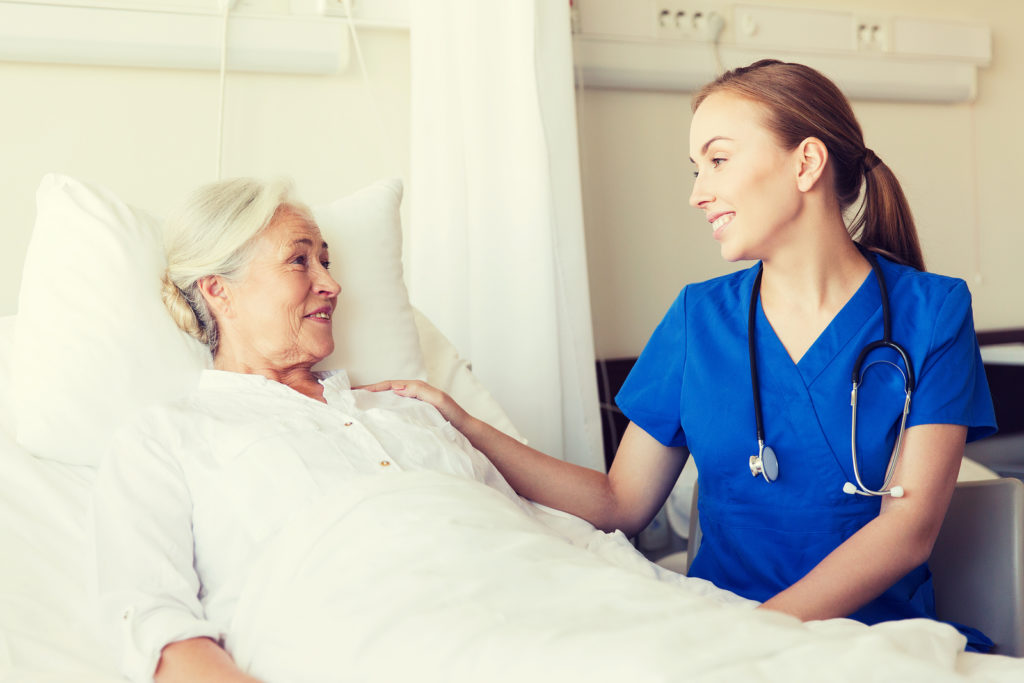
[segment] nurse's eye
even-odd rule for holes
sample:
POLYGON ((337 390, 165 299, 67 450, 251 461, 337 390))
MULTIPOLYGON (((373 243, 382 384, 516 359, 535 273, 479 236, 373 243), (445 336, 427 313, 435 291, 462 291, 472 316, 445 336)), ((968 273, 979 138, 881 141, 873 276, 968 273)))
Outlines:
MULTIPOLYGON (((728 159, 720 157, 714 157, 710 160, 710 164, 713 168, 717 168, 728 159)), ((695 170, 693 173, 694 178, 697 178, 699 175, 699 171, 695 170)))
POLYGON ((332 261, 324 259, 326 260, 321 261, 321 263, 324 268, 329 270, 332 261))

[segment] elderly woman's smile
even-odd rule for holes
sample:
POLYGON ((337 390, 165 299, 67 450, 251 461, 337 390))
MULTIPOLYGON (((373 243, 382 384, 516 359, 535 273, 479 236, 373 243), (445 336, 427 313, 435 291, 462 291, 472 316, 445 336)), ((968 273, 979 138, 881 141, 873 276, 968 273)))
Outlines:
POLYGON ((330 307, 325 307, 314 312, 305 317, 316 320, 331 321, 331 311, 330 307))
POLYGON ((214 364, 219 369, 262 374, 278 380, 281 373, 309 373, 312 366, 332 352, 334 347, 331 321, 340 287, 329 273, 328 245, 324 241, 316 224, 306 211, 283 205, 268 226, 252 241, 249 262, 236 279, 210 277, 202 286, 220 329, 220 341, 214 364))

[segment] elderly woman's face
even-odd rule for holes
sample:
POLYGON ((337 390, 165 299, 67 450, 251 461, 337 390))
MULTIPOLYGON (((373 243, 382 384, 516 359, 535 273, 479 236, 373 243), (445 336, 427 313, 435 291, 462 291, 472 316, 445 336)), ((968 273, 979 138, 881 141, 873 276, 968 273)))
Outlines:
POLYGON ((330 354, 334 347, 331 321, 340 287, 328 271, 328 248, 316 224, 306 216, 287 208, 280 211, 254 244, 252 260, 240 279, 227 285, 231 292, 231 325, 222 327, 222 334, 236 337, 222 340, 241 352, 247 362, 279 368, 315 363, 330 354))

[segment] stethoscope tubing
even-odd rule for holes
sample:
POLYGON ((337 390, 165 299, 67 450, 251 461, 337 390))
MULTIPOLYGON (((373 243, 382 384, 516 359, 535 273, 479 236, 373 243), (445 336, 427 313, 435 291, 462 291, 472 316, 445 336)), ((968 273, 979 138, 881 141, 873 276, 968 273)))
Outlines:
MULTIPOLYGON (((903 493, 902 487, 894 487, 890 490, 890 484, 902 450, 902 444, 907 418, 909 414, 912 392, 907 390, 896 442, 892 451, 881 488, 877 490, 869 489, 861 480, 856 452, 857 416, 857 399, 859 382, 855 382, 851 394, 851 450, 854 479, 856 483, 855 487, 843 487, 846 492, 860 495, 877 496, 892 495, 896 497, 902 497, 903 493)), ((905 388, 909 383, 909 378, 898 365, 889 361, 875 361, 893 365, 905 378, 905 388)))
MULTIPOLYGON (((851 413, 851 457, 856 485, 848 481, 842 489, 847 493, 868 496, 885 496, 902 497, 903 487, 889 487, 901 454, 905 428, 910 409, 912 395, 915 389, 915 375, 909 353, 892 339, 890 306, 886 281, 875 254, 859 243, 854 243, 869 263, 879 286, 883 321, 883 337, 864 346, 859 353, 852 370, 851 413), (896 352, 902 359, 906 372, 890 361, 874 361, 892 364, 903 375, 906 395, 896 442, 887 467, 882 487, 877 490, 868 488, 861 479, 856 448, 857 404, 858 390, 863 378, 864 363, 870 352, 880 348, 888 348, 896 352)), ((760 396, 760 388, 756 354, 756 338, 755 331, 757 307, 763 271, 763 262, 759 268, 752 287, 748 316, 748 348, 758 453, 750 458, 750 468, 753 475, 761 474, 768 482, 774 481, 778 470, 773 450, 766 445, 760 396), (766 468, 763 460, 767 454, 771 454, 773 467, 766 468), (768 475, 770 468, 774 473, 773 477, 768 475)))
POLYGON ((756 434, 759 456, 763 455, 764 441, 764 430, 759 388, 759 376, 756 355, 756 341, 754 331, 756 323, 757 304, 759 299, 759 295, 763 271, 763 264, 760 264, 753 286, 748 315, 748 350, 752 388, 753 388, 753 403, 755 419, 756 434))

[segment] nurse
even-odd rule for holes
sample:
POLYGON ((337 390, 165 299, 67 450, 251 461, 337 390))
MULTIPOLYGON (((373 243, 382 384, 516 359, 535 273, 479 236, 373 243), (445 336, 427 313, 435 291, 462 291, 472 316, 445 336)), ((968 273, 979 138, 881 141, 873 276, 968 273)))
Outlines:
MULTIPOLYGON (((599 528, 636 534, 646 526, 665 501, 688 456, 694 457, 700 473, 699 509, 703 540, 689 574, 807 621, 848 616, 866 623, 935 615, 931 578, 926 564, 952 494, 966 442, 995 432, 994 415, 973 327, 970 294, 962 280, 926 273, 910 208, 892 171, 866 146, 848 101, 832 82, 807 66, 766 60, 726 73, 696 94, 689 146, 696 175, 689 203, 703 213, 726 261, 757 261, 750 269, 685 287, 655 331, 616 399, 630 421, 608 475, 553 459, 504 436, 464 412, 448 397, 420 383, 393 383, 396 392, 429 400, 487 456, 521 495, 583 517, 599 528), (901 428, 909 373, 917 381, 892 481, 906 492, 900 497, 845 493, 844 484, 857 481, 851 456, 851 377, 860 349, 883 337, 882 276, 888 292, 892 338, 906 350, 912 369, 888 347, 869 352, 862 366, 855 437, 859 478, 867 488, 880 490, 901 428), (778 477, 752 476, 751 457, 760 453, 759 438, 777 454, 778 477), (850 225, 844 218, 863 192, 863 204, 850 225), (763 434, 756 428, 755 391, 760 404, 763 434)), ((963 626, 971 648, 991 646, 982 634, 963 626)))

